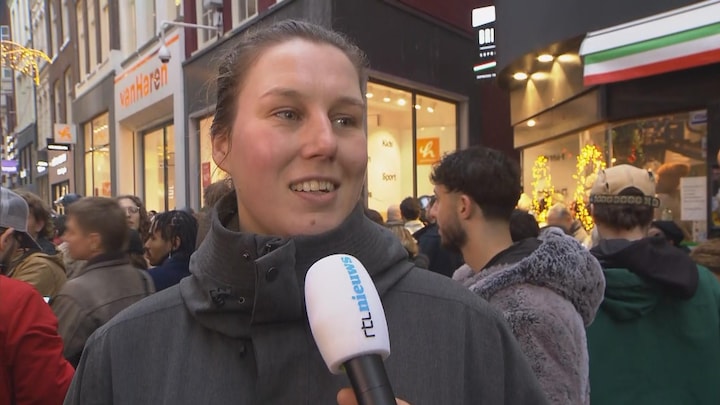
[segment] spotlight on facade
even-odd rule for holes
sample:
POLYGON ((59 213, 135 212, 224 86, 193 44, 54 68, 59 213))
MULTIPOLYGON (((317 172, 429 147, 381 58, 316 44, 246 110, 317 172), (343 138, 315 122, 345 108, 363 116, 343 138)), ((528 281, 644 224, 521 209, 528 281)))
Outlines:
POLYGON ((535 121, 537 120, 531 119, 527 121, 527 125, 528 127, 532 127, 536 126, 537 122, 535 121))
POLYGON ((528 78, 528 74, 524 72, 516 72, 513 76, 514 79, 520 81, 529 79, 528 78))
POLYGON ((547 63, 554 61, 554 57, 552 55, 548 54, 542 54, 537 57, 538 62, 547 63))
POLYGON ((366 98, 370 99, 374 97, 374 94, 371 92, 367 92, 366 94, 366 98))
POLYGON ((415 104, 414 108, 417 110, 419 110, 423 107, 419 104, 415 104))
POLYGON ((397 100, 397 104, 400 106, 404 106, 408 103, 407 102, 404 98, 400 98, 397 100))

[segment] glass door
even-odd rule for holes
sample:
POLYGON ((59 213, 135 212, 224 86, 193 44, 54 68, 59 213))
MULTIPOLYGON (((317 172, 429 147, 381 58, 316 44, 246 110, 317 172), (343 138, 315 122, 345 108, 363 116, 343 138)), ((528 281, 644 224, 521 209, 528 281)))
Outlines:
POLYGON ((159 212, 175 209, 175 170, 174 126, 170 125, 146 132, 143 136, 144 188, 145 203, 147 210, 155 210, 159 212))

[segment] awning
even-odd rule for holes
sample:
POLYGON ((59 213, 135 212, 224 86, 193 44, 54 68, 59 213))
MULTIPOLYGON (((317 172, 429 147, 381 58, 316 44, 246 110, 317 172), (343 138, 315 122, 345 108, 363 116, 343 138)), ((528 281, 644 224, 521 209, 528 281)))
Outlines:
POLYGON ((588 86, 620 81, 653 75, 720 62, 720 0, 709 0, 647 18, 589 33, 581 45, 580 52, 584 60, 584 84, 588 86))

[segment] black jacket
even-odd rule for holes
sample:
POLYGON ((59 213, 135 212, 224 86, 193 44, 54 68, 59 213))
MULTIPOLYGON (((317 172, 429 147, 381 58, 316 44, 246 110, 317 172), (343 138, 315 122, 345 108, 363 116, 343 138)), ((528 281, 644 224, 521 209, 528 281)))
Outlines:
POLYGON ((437 224, 429 224, 417 232, 412 236, 417 240, 420 253, 425 255, 429 260, 428 269, 434 272, 444 275, 451 278, 454 272, 465 262, 459 253, 454 253, 448 250, 441 245, 441 241, 437 224))

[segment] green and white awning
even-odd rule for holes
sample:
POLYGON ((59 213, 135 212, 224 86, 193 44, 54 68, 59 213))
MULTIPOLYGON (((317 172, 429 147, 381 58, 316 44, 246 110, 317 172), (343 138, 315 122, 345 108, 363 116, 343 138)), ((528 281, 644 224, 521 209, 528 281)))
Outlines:
POLYGON ((580 52, 584 60, 584 84, 589 86, 638 78, 720 62, 720 0, 709 0, 640 20, 594 32, 588 33, 580 48, 580 52))

